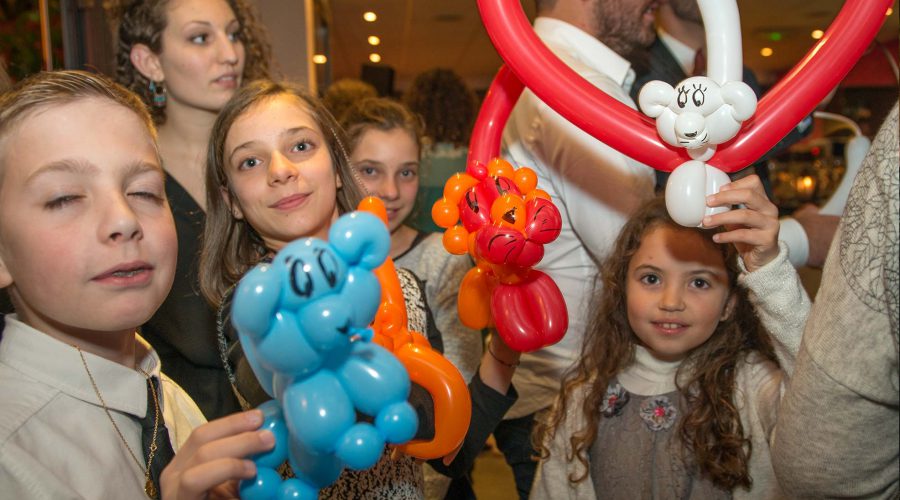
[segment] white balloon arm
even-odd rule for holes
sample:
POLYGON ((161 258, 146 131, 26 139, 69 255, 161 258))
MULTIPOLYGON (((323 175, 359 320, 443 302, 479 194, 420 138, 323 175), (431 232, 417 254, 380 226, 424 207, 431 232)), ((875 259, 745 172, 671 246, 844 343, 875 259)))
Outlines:
POLYGON ((865 136, 859 135, 848 141, 845 147, 845 155, 846 169, 840 184, 831 197, 821 209, 820 213, 824 215, 842 215, 851 188, 854 180, 860 168, 862 162, 872 142, 865 136))
POLYGON ((707 68, 707 76, 721 85, 730 81, 743 81, 742 49, 741 30, 737 5, 735 0, 698 0, 698 5, 700 9, 706 32, 707 68))

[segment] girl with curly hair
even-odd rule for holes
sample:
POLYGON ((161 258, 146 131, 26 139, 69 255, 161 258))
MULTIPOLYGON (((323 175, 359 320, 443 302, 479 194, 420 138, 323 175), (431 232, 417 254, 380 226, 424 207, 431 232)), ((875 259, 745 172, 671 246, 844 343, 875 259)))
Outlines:
POLYGON ((767 198, 757 176, 749 176, 723 187, 721 192, 708 198, 709 206, 744 205, 737 209, 705 218, 703 228, 686 228, 673 223, 660 197, 645 205, 623 228, 612 254, 602 267, 603 296, 584 341, 582 355, 569 373, 550 416, 536 431, 543 457, 531 498, 775 498, 781 495, 772 468, 769 447, 782 391, 790 375, 810 303, 783 247, 779 247, 777 209, 767 198))
POLYGON ((245 81, 269 76, 269 46, 263 32, 244 0, 133 0, 124 4, 119 21, 117 57, 117 80, 141 97, 149 109, 158 128, 159 149, 166 174, 166 191, 175 218, 179 247, 176 278, 168 298, 141 331, 158 351, 169 373, 195 400, 208 418, 215 418, 240 409, 229 388, 217 350, 215 312, 199 294, 197 266, 201 238, 206 217, 206 196, 204 178, 207 145, 211 129, 219 111, 245 81))

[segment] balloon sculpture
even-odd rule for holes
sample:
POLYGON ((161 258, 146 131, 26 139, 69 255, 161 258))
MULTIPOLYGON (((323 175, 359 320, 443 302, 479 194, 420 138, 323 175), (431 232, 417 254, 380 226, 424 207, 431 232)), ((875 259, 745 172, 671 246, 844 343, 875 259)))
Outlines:
POLYGON ((241 482, 240 492, 243 499, 294 498, 317 498, 318 490, 334 482, 345 466, 358 470, 373 466, 382 455, 386 443, 404 443, 414 436, 418 423, 416 412, 407 402, 411 382, 402 364, 383 347, 371 342, 373 332, 368 327, 380 304, 381 286, 372 271, 386 259, 391 242, 387 231, 377 217, 367 213, 355 212, 339 218, 331 227, 328 243, 310 237, 290 243, 277 254, 271 264, 258 265, 241 280, 234 295, 232 317, 247 359, 265 391, 275 399, 262 406, 266 420, 264 427, 272 430, 276 437, 275 449, 256 458, 258 473, 254 480, 241 482), (297 477, 282 482, 275 468, 288 459, 297 477), (375 423, 357 422, 357 412, 370 416, 375 423))
POLYGON ((757 99, 751 88, 742 81, 741 33, 737 6, 735 0, 697 0, 706 28, 709 76, 688 77, 674 88, 664 81, 651 81, 640 90, 639 104, 642 111, 656 120, 657 131, 664 142, 677 147, 684 147, 693 160, 683 163, 672 172, 666 187, 666 206, 673 220, 684 226, 700 226, 704 216, 728 210, 724 207, 712 208, 706 206, 706 196, 718 192, 722 185, 731 181, 724 172, 706 164, 715 154, 717 145, 727 142, 737 135, 743 122, 752 116, 757 106, 757 99))
MULTIPOLYGON (((411 380, 426 390, 431 396, 434 403, 434 437, 430 440, 418 440, 399 446, 400 450, 409 455, 423 459, 437 458, 447 455, 457 448, 463 440, 468 430, 471 417, 471 398, 465 381, 457 368, 439 353, 431 348, 427 340, 421 333, 408 330, 406 309, 399 281, 392 260, 388 259, 374 271, 381 285, 382 299, 373 326, 375 334, 374 341, 395 355, 407 370, 411 380)), ((382 200, 368 196, 359 205, 359 210, 375 214, 387 225, 387 216, 382 200)))
MULTIPOLYGON (((470 146, 470 159, 485 161, 499 152, 499 134, 490 133, 502 126, 523 86, 527 86, 535 95, 568 120, 601 141, 637 160, 660 170, 670 171, 678 167, 687 178, 675 182, 692 192, 687 197, 696 200, 728 180, 723 172, 736 172, 757 160, 804 118, 847 73, 877 33, 893 0, 848 0, 825 34, 800 62, 760 100, 755 112, 730 139, 714 138, 725 141, 716 146, 715 156, 705 162, 694 160, 682 146, 701 146, 695 143, 677 144, 658 140, 660 135, 672 137, 677 134, 667 126, 661 132, 655 123, 595 87, 557 58, 535 34, 518 0, 478 0, 478 7, 492 42, 512 73, 502 67, 487 94, 497 94, 489 113, 483 105, 470 146)), ((728 120, 743 121, 749 109, 749 101, 731 89, 741 76, 731 77, 731 68, 740 67, 740 38, 728 34, 738 34, 737 11, 726 5, 718 6, 719 0, 699 0, 705 25, 720 38, 708 39, 710 78, 720 87, 730 87, 720 93, 726 112, 726 127, 735 128, 728 120)), ((691 205, 687 217, 695 221, 699 211, 691 205)), ((684 124, 684 136, 699 126, 684 124)), ((703 145, 695 154, 709 153, 703 145)), ((689 82, 684 91, 693 91, 693 82, 689 82)), ((693 96, 683 92, 682 97, 692 101, 693 96)), ((663 121, 676 121, 671 115, 663 121)))
POLYGON ((456 254, 470 253, 477 265, 467 273, 461 284, 458 303, 461 322, 470 328, 479 329, 494 325, 502 339, 514 350, 529 352, 557 342, 563 337, 568 326, 567 310, 560 291, 549 276, 532 268, 543 258, 543 246, 557 238, 561 229, 561 215, 546 193, 536 188, 537 178, 533 171, 527 168, 515 169, 503 159, 493 159, 486 168, 478 162, 470 162, 465 174, 456 174, 447 181, 442 199, 435 203, 431 213, 437 225, 445 228, 444 245, 449 252, 456 254))

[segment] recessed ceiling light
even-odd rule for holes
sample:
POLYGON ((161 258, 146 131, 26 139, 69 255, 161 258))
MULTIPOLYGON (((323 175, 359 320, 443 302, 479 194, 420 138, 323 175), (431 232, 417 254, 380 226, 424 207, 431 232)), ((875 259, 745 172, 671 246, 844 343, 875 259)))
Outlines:
POLYGON ((824 36, 824 32, 821 30, 817 29, 813 31, 812 30, 811 36, 812 38, 817 40, 822 38, 824 36))
POLYGON ((765 47, 761 49, 760 54, 764 57, 768 57, 772 55, 773 53, 773 49, 768 47, 765 47))
POLYGON ((377 15, 373 12, 369 11, 363 14, 363 19, 368 22, 373 22, 377 19, 377 15))
POLYGON ((315 54, 312 59, 315 64, 324 64, 327 62, 327 58, 325 55, 321 54, 315 54))
POLYGON ((369 36, 367 40, 370 45, 375 46, 379 45, 380 43, 380 38, 377 36, 371 35, 373 36, 369 36))
POLYGON ((885 15, 888 16, 890 16, 893 12, 893 10, 890 6, 887 10, 885 15))
POLYGON ((381 61, 381 55, 377 53, 373 53, 369 55, 369 60, 374 63, 377 63, 381 61))

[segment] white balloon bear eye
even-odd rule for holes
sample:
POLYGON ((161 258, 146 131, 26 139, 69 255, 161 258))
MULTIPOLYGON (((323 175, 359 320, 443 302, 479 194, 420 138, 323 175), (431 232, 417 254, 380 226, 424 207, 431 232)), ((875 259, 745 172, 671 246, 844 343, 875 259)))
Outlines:
POLYGON ((687 103, 688 97, 690 90, 682 86, 677 89, 678 94, 677 97, 677 103, 678 107, 683 109, 687 103))
POLYGON ((699 85, 695 85, 693 91, 691 92, 691 96, 694 106, 698 107, 702 107, 705 101, 706 96, 707 88, 699 85))

